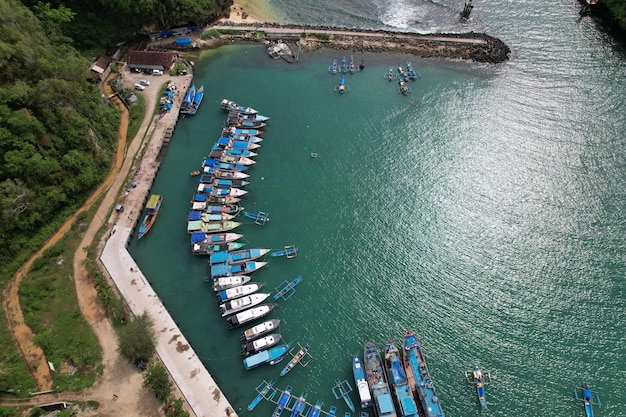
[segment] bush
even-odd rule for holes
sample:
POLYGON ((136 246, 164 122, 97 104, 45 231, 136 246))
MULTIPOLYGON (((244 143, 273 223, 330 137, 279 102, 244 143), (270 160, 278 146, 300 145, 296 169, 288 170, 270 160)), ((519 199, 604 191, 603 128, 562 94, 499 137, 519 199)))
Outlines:
POLYGON ((160 363, 151 362, 144 376, 144 386, 151 388, 159 400, 163 402, 171 395, 171 383, 166 369, 160 363))
POLYGON ((153 355, 156 344, 156 336, 153 327, 153 323, 150 317, 145 312, 141 315, 136 317, 124 326, 118 329, 119 349, 120 354, 128 359, 132 364, 138 359, 144 359, 149 358, 153 355))

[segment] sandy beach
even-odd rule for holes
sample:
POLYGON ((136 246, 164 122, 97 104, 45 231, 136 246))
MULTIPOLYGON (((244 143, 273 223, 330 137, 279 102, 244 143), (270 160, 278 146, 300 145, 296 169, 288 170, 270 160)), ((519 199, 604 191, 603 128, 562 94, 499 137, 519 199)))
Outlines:
POLYGON ((266 1, 252 0, 239 0, 234 2, 230 9, 230 17, 226 18, 220 19, 221 22, 231 22, 236 24, 249 23, 276 22, 280 24, 280 20, 277 16, 277 13, 268 6, 266 1))

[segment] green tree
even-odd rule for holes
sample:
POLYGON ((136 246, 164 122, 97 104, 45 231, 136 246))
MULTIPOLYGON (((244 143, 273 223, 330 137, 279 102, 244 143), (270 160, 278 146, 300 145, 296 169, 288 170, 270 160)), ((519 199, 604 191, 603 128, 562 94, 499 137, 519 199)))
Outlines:
POLYGON ((151 388, 159 400, 163 402, 171 395, 171 383, 166 369, 159 363, 151 362, 144 376, 144 386, 151 388))
POLYGON ((119 348, 120 354, 132 362, 142 359, 146 360, 153 355, 156 344, 156 336, 153 327, 153 322, 146 312, 136 317, 118 330, 119 348))

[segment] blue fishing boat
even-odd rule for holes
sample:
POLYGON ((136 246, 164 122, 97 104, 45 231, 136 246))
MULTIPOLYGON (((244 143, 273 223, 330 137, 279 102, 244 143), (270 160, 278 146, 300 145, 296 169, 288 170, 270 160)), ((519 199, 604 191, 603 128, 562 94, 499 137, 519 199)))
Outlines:
POLYGON ((181 113, 189 115, 195 115, 202 101, 204 93, 204 89, 202 85, 201 87, 196 90, 192 100, 191 104, 187 106, 184 110, 181 107, 181 113))
POLYGON ((276 346, 264 351, 262 351, 253 355, 246 357, 243 361, 244 366, 246 370, 252 369, 262 365, 280 357, 285 354, 288 350, 290 346, 289 344, 282 345, 276 346))
POLYGON ((346 74, 348 71, 348 66, 347 61, 345 56, 343 56, 342 59, 341 69, 343 74, 346 74))
POLYGON ((332 389, 332 391, 336 399, 342 398, 345 402, 349 409, 353 412, 356 410, 353 403, 348 394, 352 391, 352 388, 347 381, 340 381, 339 379, 335 379, 335 384, 332 389))
POLYGON ((415 398, 419 399, 421 405, 426 417, 443 417, 444 413, 435 391, 434 385, 428 370, 421 346, 416 336, 411 330, 407 330, 403 338, 403 363, 409 386, 413 391, 415 398))
POLYGON ((347 90, 349 93, 349 85, 348 87, 345 83, 345 76, 342 74, 340 77, 338 84, 335 86, 334 91, 339 92, 339 94, 344 94, 347 90))
POLYGON ((237 103, 231 100, 225 99, 223 99, 221 103, 221 107, 226 110, 229 111, 235 111, 246 114, 256 114, 258 111, 250 107, 246 107, 238 105, 237 103))
POLYGON ((394 78, 394 73, 393 66, 390 66, 389 69, 389 71, 386 77, 390 83, 394 78))
POLYGON ((241 188, 249 185, 249 181, 244 180, 240 179, 224 179, 214 178, 210 185, 216 188, 241 188))
POLYGON ((418 78, 421 78, 421 75, 418 73, 420 72, 416 72, 411 62, 409 61, 407 61, 407 72, 410 79, 414 80, 418 78))
POLYGON ((247 149, 236 149, 220 147, 219 145, 215 145, 209 153, 207 157, 216 159, 221 160, 225 157, 239 157, 254 158, 257 154, 257 153, 247 149))
POLYGON ((214 278, 225 277, 230 276, 251 274, 267 264, 267 262, 245 262, 245 263, 234 265, 224 263, 220 264, 212 265, 210 269, 211 277, 214 278))
POLYGON ((287 256, 288 258, 295 257, 299 251, 299 248, 292 246, 288 246, 283 250, 271 253, 271 257, 276 257, 287 256))
POLYGON ((155 221, 161 207, 163 199, 161 195, 153 194, 149 198, 146 204, 145 209, 145 215, 139 227, 138 235, 138 239, 140 239, 148 233, 155 221))
POLYGON ((263 224, 270 221, 271 220, 268 215, 267 213, 263 212, 256 213, 244 212, 244 216, 251 219, 254 219, 256 224, 263 224))
POLYGON ((274 300, 278 300, 280 298, 287 300, 292 297, 295 293, 295 286, 299 284, 302 280, 302 276, 298 276, 290 282, 284 281, 278 286, 274 289, 278 292, 273 296, 274 300))
POLYGON ((296 402, 292 408, 291 417, 297 417, 301 416, 303 412, 306 405, 306 400, 307 394, 303 392, 302 392, 300 396, 297 398, 296 402))
POLYGON ((203 162, 203 169, 207 168, 213 168, 218 169, 224 171, 246 171, 250 166, 240 164, 224 163, 216 159, 210 158, 206 158, 203 162))
POLYGON ((361 408, 367 408, 372 406, 372 399, 371 395, 366 378, 365 372, 362 364, 358 355, 356 352, 353 356, 353 364, 352 366, 354 379, 359 396, 361 404, 360 405, 361 408))
POLYGON ((238 135, 259 136, 265 133, 261 130, 257 129, 251 129, 232 127, 225 127, 222 132, 223 136, 238 135))
POLYGON ((180 109, 180 113, 185 113, 189 107, 191 107, 193 103, 194 98, 196 91, 195 84, 192 84, 187 91, 181 103, 180 109))
POLYGON ((491 384, 492 380, 489 371, 482 370, 480 364, 476 363, 472 370, 465 371, 466 380, 470 383, 475 385, 479 401, 483 409, 487 409, 487 404, 484 384, 491 384))
POLYGON ((407 73, 404 70, 401 64, 399 64, 398 67, 398 72, 397 79, 400 81, 405 81, 405 82, 409 81, 409 77, 407 73))
POLYGON ((280 376, 284 376, 288 373, 300 362, 304 367, 308 364, 308 360, 305 364, 303 361, 306 356, 310 356, 308 352, 310 348, 308 344, 304 346, 300 346, 300 348, 296 354, 292 358, 290 361, 283 369, 280 373, 280 376))
POLYGON ((332 75, 337 74, 338 70, 337 60, 335 59, 334 58, 332 64, 329 68, 329 73, 334 74, 332 75))
POLYGON ((385 362, 387 374, 399 407, 400 417, 417 417, 418 412, 414 397, 410 388, 397 347, 393 341, 388 341, 385 345, 385 362))
POLYGON ((591 390, 588 384, 586 384, 582 387, 578 387, 574 386, 574 390, 575 398, 580 401, 584 402, 586 417, 594 417, 593 409, 593 405, 601 406, 599 394, 596 392, 591 390))
POLYGON ((248 406, 248 411, 252 411, 265 397, 269 399, 273 398, 273 394, 275 395, 276 391, 271 389, 276 381, 272 380, 268 382, 264 380, 264 381, 255 388, 258 394, 254 399, 248 406), (269 391, 273 392, 268 397, 269 391))
POLYGON ((288 405, 291 399, 291 394, 293 387, 288 385, 282 392, 278 400, 274 411, 271 417, 280 417, 283 411, 288 405))
POLYGON ((368 342, 365 346, 364 351, 364 367, 366 376, 374 402, 375 407, 378 417, 398 417, 394 406, 389 386, 387 382, 380 354, 377 348, 372 342, 368 342))
POLYGON ((263 249, 255 248, 253 249, 243 249, 232 251, 227 250, 215 253, 210 256, 209 263, 212 264, 227 263, 233 265, 240 264, 248 261, 252 261, 264 255, 270 251, 269 249, 263 249))
POLYGON ((336 416, 337 408, 338 407, 332 406, 331 406, 328 413, 328 417, 332 417, 336 416))
POLYGON ((316 404, 312 407, 307 417, 319 417, 321 413, 321 407, 323 406, 323 402, 321 400, 317 400, 316 404))

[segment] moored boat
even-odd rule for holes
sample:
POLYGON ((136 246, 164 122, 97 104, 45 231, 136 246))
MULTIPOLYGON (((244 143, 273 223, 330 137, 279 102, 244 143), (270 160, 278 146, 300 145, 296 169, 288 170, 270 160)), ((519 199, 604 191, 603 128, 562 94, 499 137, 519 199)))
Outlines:
POLYGON ((298 253, 300 248, 296 247, 289 247, 289 248, 271 253, 272 258, 273 257, 278 257, 285 256, 292 257, 298 253))
POLYGON ((213 279, 213 287, 214 291, 219 291, 224 290, 245 284, 251 280, 251 276, 239 275, 238 276, 222 277, 213 279))
POLYGON ((236 118, 240 120, 240 121, 263 122, 267 121, 271 118, 270 117, 264 116, 257 113, 253 114, 247 114, 236 111, 229 111, 228 118, 236 118))
POLYGON ((466 380, 471 384, 475 385, 477 393, 478 398, 482 408, 487 410, 487 403, 485 389, 485 384, 491 384, 491 376, 489 371, 483 371, 479 363, 475 363, 473 369, 465 371, 466 380))
POLYGON ((224 276, 232 276, 236 275, 249 274, 259 269, 267 264, 267 262, 247 262, 235 265, 225 264, 224 263, 220 264, 213 265, 210 267, 211 277, 218 278, 224 276))
POLYGON ((232 221, 227 221, 207 223, 200 220, 195 221, 189 221, 187 228, 188 233, 221 233, 226 232, 232 230, 241 225, 241 223, 232 221))
POLYGON ((277 402, 276 401, 276 406, 274 411, 271 417, 280 417, 283 411, 286 407, 291 398, 291 394, 293 387, 288 385, 283 391, 280 396, 277 402))
POLYGON ((200 221, 208 223, 215 222, 220 222, 234 219, 234 215, 226 213, 210 213, 203 211, 195 211, 193 210, 188 213, 187 221, 200 221))
POLYGON ((145 209, 146 213, 139 227, 138 235, 138 239, 141 239, 151 228, 159 212, 160 208, 162 204, 162 196, 157 194, 152 194, 149 198, 146 204, 145 209))
POLYGON ((356 387, 359 395, 360 401, 360 408, 366 408, 371 407, 372 403, 372 399, 371 395, 366 378, 364 369, 359 357, 357 353, 353 354, 353 374, 356 387))
POLYGON ((255 398, 248 406, 248 411, 252 411, 262 400, 264 398, 268 395, 273 386, 275 382, 274 380, 270 380, 269 382, 263 381, 257 388, 258 395, 255 398))
POLYGON ((390 390, 386 378, 382 360, 379 352, 375 345, 371 342, 367 342, 364 349, 364 367, 366 376, 370 389, 374 403, 376 412, 379 417, 395 417, 397 416, 390 390))
POLYGON ((305 407, 306 405, 306 400, 307 394, 303 392, 302 392, 300 396, 296 399, 296 402, 292 408, 291 417, 298 417, 302 415, 305 407))
POLYGON ((210 167, 205 167, 203 171, 204 174, 211 175, 215 178, 226 179, 244 179, 249 178, 250 175, 246 173, 237 171, 224 171, 210 167))
POLYGON ((271 250, 267 249, 254 248, 252 249, 244 249, 233 251, 223 251, 212 254, 209 261, 210 264, 214 264, 227 263, 231 265, 241 264, 242 263, 255 260, 269 252, 271 250))
POLYGON ((350 410, 353 412, 355 411, 354 405, 349 395, 351 388, 347 381, 341 381, 338 379, 335 380, 335 385, 333 388, 333 394, 335 395, 336 399, 343 398, 343 399, 350 410), (347 385, 348 389, 345 389, 347 385))
POLYGON ((336 58, 335 60, 334 58, 332 64, 329 68, 329 73, 333 74, 333 75, 337 73, 338 71, 338 67, 336 58))
POLYGON ((276 319, 272 319, 254 326, 242 332, 241 339, 248 342, 264 335, 270 332, 275 330, 280 324, 280 320, 276 319))
POLYGON ((227 127, 222 130, 222 134, 227 136, 235 134, 236 135, 244 135, 259 136, 263 134, 264 133, 262 130, 256 129, 239 128, 233 127, 227 127))
POLYGON ((254 219, 256 221, 261 221, 264 223, 268 222, 271 220, 267 215, 267 214, 262 212, 258 213, 256 213, 244 212, 244 216, 248 218, 254 219))
POLYGON ((195 115, 202 101, 204 93, 204 89, 202 85, 201 87, 196 90, 192 101, 185 109, 181 109, 181 113, 189 115, 195 115))
POLYGON ((238 179, 214 179, 211 184, 212 187, 219 188, 239 188, 247 186, 249 183, 249 181, 238 179))
POLYGON ((292 370, 300 361, 304 359, 304 357, 308 355, 308 350, 311 348, 308 344, 304 346, 301 346, 297 353, 293 357, 288 364, 284 367, 280 373, 280 376, 284 376, 292 370))
POLYGON ((237 286, 217 292, 217 298, 219 302, 223 302, 227 301, 252 294, 264 287, 265 283, 253 283, 245 285, 237 286))
POLYGON ((226 317, 237 313, 244 310, 255 306, 262 303, 264 301, 271 295, 267 293, 263 293, 257 294, 256 293, 250 295, 230 300, 223 303, 219 305, 221 311, 222 317, 226 317))
MULTIPOLYGON (((252 369, 269 362, 280 357, 285 354, 288 350, 290 346, 289 344, 283 344, 260 352, 250 356, 244 359, 243 362, 245 369, 248 370, 252 369)), ((282 398, 282 394, 279 400, 279 404, 282 398)))
POLYGON ((239 239, 244 236, 242 234, 232 233, 211 234, 201 233, 195 233, 191 235, 191 243, 206 242, 206 243, 215 245, 217 244, 219 245, 235 241, 239 239))
POLYGON ((281 334, 271 334, 247 343, 242 346, 242 354, 248 356, 259 352, 263 350, 266 350, 277 344, 281 341, 281 334))
POLYGON ((229 327, 233 328, 238 326, 252 322, 265 316, 275 308, 276 304, 263 304, 265 305, 260 305, 227 317, 226 321, 227 320, 229 327))
POLYGON ((407 330, 403 338, 403 362, 409 386, 413 390, 415 397, 420 401, 423 411, 427 417, 443 417, 444 413, 442 409, 434 388, 433 382, 428 370, 421 346, 416 336, 411 330, 407 330))
POLYGON ((241 248, 246 244, 242 243, 236 242, 231 242, 218 245, 211 244, 204 242, 197 242, 192 244, 192 254, 194 255, 201 256, 205 255, 207 256, 217 252, 224 251, 228 251, 237 250, 241 248))
POLYGON ((393 341, 388 341, 385 345, 385 362, 387 375, 398 404, 400 417, 417 417, 418 413, 417 407, 405 373, 398 349, 393 341))
POLYGON ((308 417, 319 417, 321 413, 321 407, 323 406, 323 402, 320 400, 318 400, 314 406, 311 409, 308 415, 308 417))
POLYGON ((187 91, 181 103, 180 110, 181 114, 182 113, 186 112, 189 107, 192 106, 194 98, 196 91, 195 84, 192 84, 187 91))
POLYGON ((226 110, 229 111, 235 111, 246 114, 254 114, 259 113, 254 109, 250 107, 246 107, 238 105, 237 103, 231 100, 225 99, 223 99, 221 103, 221 107, 226 110))

